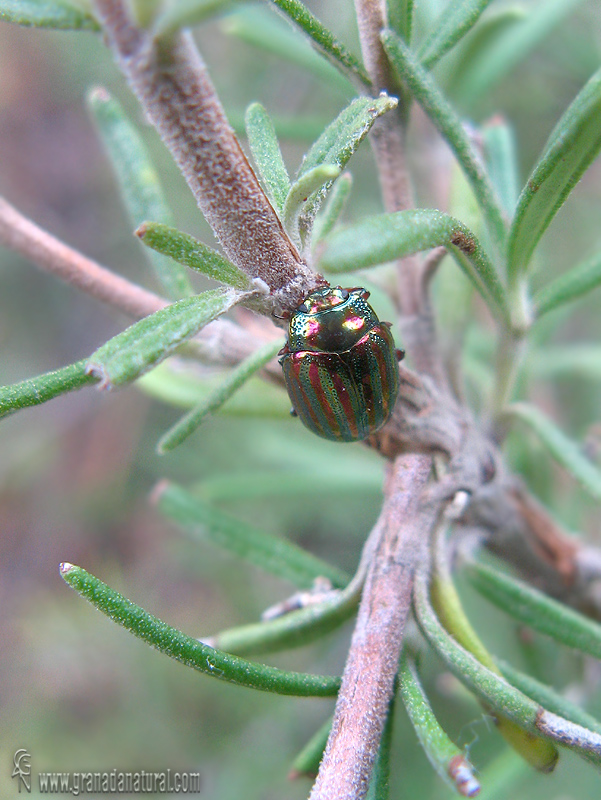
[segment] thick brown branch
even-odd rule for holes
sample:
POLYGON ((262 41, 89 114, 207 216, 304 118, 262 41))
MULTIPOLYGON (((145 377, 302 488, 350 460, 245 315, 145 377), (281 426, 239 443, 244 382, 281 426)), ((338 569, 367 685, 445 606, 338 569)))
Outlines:
POLYGON ((148 32, 137 29, 128 17, 120 0, 96 0, 97 10, 119 64, 150 120, 171 152, 195 197, 199 206, 229 258, 249 275, 264 280, 272 295, 263 302, 262 311, 288 311, 298 305, 310 291, 325 282, 303 263, 256 178, 226 117, 204 65, 190 37, 179 34, 156 41, 148 32))
POLYGON ((386 500, 374 533, 377 537, 374 554, 369 565, 355 629, 338 699, 332 729, 318 776, 310 800, 360 800, 366 793, 373 764, 377 753, 398 666, 406 619, 411 603, 414 572, 423 554, 423 548, 436 517, 437 508, 427 501, 425 490, 431 468, 431 458, 420 455, 410 455, 398 459, 393 466, 386 488, 386 500))

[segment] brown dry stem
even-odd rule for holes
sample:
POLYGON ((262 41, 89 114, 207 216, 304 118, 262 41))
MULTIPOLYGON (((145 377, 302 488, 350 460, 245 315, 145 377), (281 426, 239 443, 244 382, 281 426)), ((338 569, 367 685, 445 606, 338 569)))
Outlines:
POLYGON ((399 458, 392 466, 385 493, 386 497, 381 514, 372 534, 376 539, 373 555, 369 564, 355 628, 338 698, 332 728, 317 778, 309 800, 360 800, 366 794, 374 761, 376 757, 394 686, 402 644, 405 624, 412 598, 413 576, 422 558, 424 545, 435 522, 438 507, 427 496, 426 488, 431 469, 431 457, 411 454, 399 458))
POLYGON ((154 125, 181 170, 200 208, 229 258, 252 278, 262 279, 271 294, 256 305, 264 313, 285 313, 299 305, 308 293, 326 282, 304 263, 260 185, 226 117, 206 69, 189 34, 176 34, 155 40, 149 32, 136 27, 128 15, 122 0, 95 0, 96 8, 115 56, 150 121, 154 125))
MULTIPOLYGON (((386 20, 385 3, 380 0, 355 0, 363 59, 376 92, 385 91, 390 95, 399 97, 399 107, 380 118, 374 125, 370 138, 376 162, 385 209, 392 213, 415 207, 411 179, 406 160, 406 131, 408 116, 402 89, 390 64, 379 37, 386 20)), ((412 255, 398 261, 397 295, 396 302, 400 315, 399 322, 403 337, 403 344, 416 370, 431 376, 444 388, 449 385, 436 335, 428 292, 429 272, 420 256, 412 255)))

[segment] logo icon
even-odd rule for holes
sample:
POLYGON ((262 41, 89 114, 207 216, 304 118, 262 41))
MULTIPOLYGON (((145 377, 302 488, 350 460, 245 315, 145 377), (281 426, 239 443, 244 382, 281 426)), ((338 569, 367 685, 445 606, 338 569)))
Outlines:
POLYGON ((21 748, 16 751, 13 758, 14 767, 11 778, 18 778, 19 792, 21 792, 22 785, 26 787, 28 794, 31 790, 31 754, 25 749, 21 748))

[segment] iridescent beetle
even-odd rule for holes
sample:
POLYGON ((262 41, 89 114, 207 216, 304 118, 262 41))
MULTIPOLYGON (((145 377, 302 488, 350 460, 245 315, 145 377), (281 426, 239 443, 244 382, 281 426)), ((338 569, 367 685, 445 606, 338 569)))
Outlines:
POLYGON ((405 353, 396 350, 390 330, 390 323, 381 322, 367 300, 369 292, 362 288, 347 289, 326 287, 312 292, 290 316, 288 342, 280 353, 279 362, 282 366, 287 389, 295 412, 309 429, 321 437, 336 441, 355 441, 363 439, 381 428, 389 419, 399 391, 399 374, 397 362, 405 353))

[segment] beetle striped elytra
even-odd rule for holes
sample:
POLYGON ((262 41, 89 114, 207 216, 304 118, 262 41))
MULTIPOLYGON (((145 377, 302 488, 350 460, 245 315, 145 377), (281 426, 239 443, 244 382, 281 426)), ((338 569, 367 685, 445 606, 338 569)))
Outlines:
POLYGON ((326 287, 312 292, 290 316, 288 342, 281 352, 280 359, 288 392, 295 411, 305 426, 321 437, 335 441, 358 441, 379 430, 390 418, 399 390, 398 356, 388 322, 381 322, 368 302, 369 292, 362 288, 347 289, 326 287))

